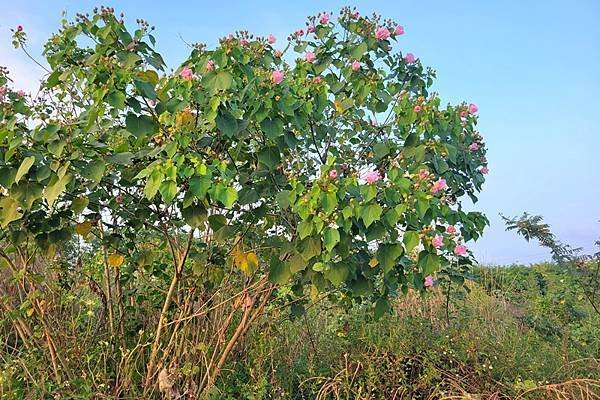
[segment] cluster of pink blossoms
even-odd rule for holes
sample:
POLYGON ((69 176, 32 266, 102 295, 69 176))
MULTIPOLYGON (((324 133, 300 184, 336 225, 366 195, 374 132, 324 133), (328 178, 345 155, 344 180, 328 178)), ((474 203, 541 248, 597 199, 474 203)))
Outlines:
POLYGON ((330 14, 326 12, 319 14, 319 20, 320 24, 327 24, 330 20, 330 14))
POLYGON ((337 170, 334 169, 329 172, 329 177, 332 179, 336 179, 338 177, 338 173, 337 170))
POLYGON ((276 42, 276 38, 273 34, 269 34, 267 40, 269 44, 275 44, 276 42))
POLYGON ((424 286, 428 288, 433 287, 434 285, 434 280, 432 276, 430 275, 429 275, 425 278, 424 282, 424 286))
POLYGON ((307 63, 312 63, 316 58, 316 56, 314 52, 313 52, 310 51, 305 53, 305 61, 309 62, 307 63))
POLYGON ((432 184, 431 188, 431 192, 434 194, 438 193, 438 192, 443 190, 447 188, 446 180, 442 178, 439 178, 437 181, 432 184))
POLYGON ((0 86, 0 101, 3 101, 5 97, 7 92, 8 92, 8 88, 5 86, 0 86))
POLYGON ((284 72, 280 70, 275 70, 272 72, 272 76, 271 78, 274 84, 280 84, 282 81, 284 77, 284 72))
POLYGON ((376 39, 381 40, 386 40, 390 37, 391 33, 390 32, 386 27, 381 27, 381 26, 376 29, 375 34, 376 39))
POLYGON ((365 180, 366 180, 368 184, 372 184, 376 182, 381 179, 381 176, 378 170, 373 170, 375 171, 370 171, 365 174, 365 180))
POLYGON ((179 75, 184 79, 190 81, 193 79, 193 73, 192 69, 186 66, 180 71, 179 75))

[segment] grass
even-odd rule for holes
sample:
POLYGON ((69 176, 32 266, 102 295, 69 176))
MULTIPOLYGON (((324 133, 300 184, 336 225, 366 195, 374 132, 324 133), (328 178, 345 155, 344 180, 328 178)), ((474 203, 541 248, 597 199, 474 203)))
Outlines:
POLYGON ((393 314, 377 321, 359 307, 348 312, 322 304, 313 308, 303 317, 293 320, 285 319, 280 323, 265 322, 247 342, 245 350, 237 355, 237 361, 221 384, 215 398, 242 399, 276 398, 287 399, 434 399, 442 398, 487 399, 593 399, 600 398, 600 321, 574 287, 561 269, 551 264, 530 267, 484 268, 477 270, 477 281, 468 285, 469 292, 449 303, 447 319, 445 291, 439 288, 428 293, 424 299, 414 292, 397 300, 393 314))
MULTIPOLYGON (((358 400, 393 399, 600 399, 600 319, 584 296, 576 278, 552 263, 532 266, 514 266, 499 268, 479 268, 474 271, 476 279, 463 289, 454 288, 448 301, 446 288, 434 288, 422 296, 416 292, 397 298, 391 314, 377 319, 361 305, 345 310, 325 300, 313 303, 304 315, 293 317, 283 308, 273 307, 235 350, 210 395, 210 399, 291 399, 354 399, 358 400)), ((15 347, 6 334, 0 355, 0 399, 111 399, 109 386, 114 384, 114 360, 118 360, 118 380, 129 380, 130 390, 118 398, 140 399, 140 363, 132 347, 118 349, 97 338, 95 323, 81 323, 90 319, 85 307, 75 307, 71 304, 86 304, 94 297, 82 286, 82 295, 75 298, 62 298, 61 314, 53 315, 53 329, 62 328, 59 345, 70 379, 56 386, 44 355, 38 351, 15 347), (70 335, 78 326, 87 326, 83 336, 70 335)), ((192 378, 198 367, 190 347, 182 364, 174 365, 164 383, 172 389, 171 399, 190 399, 195 398, 192 378)), ((143 346, 140 336, 136 347, 143 346)))

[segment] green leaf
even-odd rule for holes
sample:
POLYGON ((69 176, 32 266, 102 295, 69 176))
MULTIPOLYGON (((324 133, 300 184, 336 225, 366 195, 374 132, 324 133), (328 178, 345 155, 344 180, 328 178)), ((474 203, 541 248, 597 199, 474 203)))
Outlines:
POLYGON ((18 210, 18 203, 13 199, 9 197, 0 198, 0 227, 4 228, 11 222, 20 219, 23 213, 18 210))
POLYGON ((47 147, 49 152, 53 155, 57 157, 60 157, 66 144, 67 143, 63 140, 56 140, 49 143, 48 143, 47 147))
POLYGON ((403 240, 406 250, 407 253, 411 252, 419 243, 420 242, 419 235, 417 232, 413 231, 406 231, 403 236, 403 240))
POLYGON ((258 193, 254 188, 246 187, 245 187, 240 190, 239 195, 239 202, 241 205, 245 205, 254 203, 258 201, 259 199, 258 193))
POLYGON ((118 110, 121 110, 125 108, 125 95, 123 92, 119 91, 113 91, 107 96, 107 100, 109 104, 113 107, 118 110))
POLYGON ((311 235, 311 234, 313 230, 313 225, 311 221, 309 220, 304 220, 299 223, 297 228, 300 239, 303 239, 311 235))
POLYGON ((351 50, 350 55, 351 59, 356 60, 360 60, 365 52, 368 50, 368 46, 366 42, 362 42, 356 46, 351 50))
POLYGON ((189 184, 189 189, 192 194, 199 199, 203 199, 208 191, 211 185, 211 180, 209 176, 205 175, 201 176, 195 176, 190 179, 189 184))
POLYGON ((316 256, 321 254, 321 240, 313 237, 309 237, 301 242, 301 254, 303 258, 307 261, 316 256))
POLYGON ((328 227, 330 228, 326 228, 323 237, 323 242, 326 249, 330 252, 332 251, 335 246, 339 243, 340 239, 340 235, 337 229, 336 228, 332 228, 328 227))
POLYGON ((159 191, 160 193, 164 202, 167 203, 171 203, 177 194, 177 185, 175 181, 171 180, 166 180, 161 183, 160 182, 159 191))
POLYGON ((321 195, 321 200, 323 209, 327 215, 331 214, 336 208, 338 204, 337 197, 335 192, 326 192, 321 195))
POLYGON ((307 263, 304 259, 300 254, 295 254, 290 258, 289 263, 290 272, 293 274, 297 272, 301 271, 305 269, 307 265, 307 263))
POLYGON ((238 122, 233 115, 226 111, 219 113, 216 118, 216 124, 218 129, 226 136, 230 138, 237 134, 239 130, 238 126, 238 122))
POLYGON ((19 167, 16 173, 15 178, 15 183, 18 183, 22 177, 26 174, 34 163, 35 162, 35 158, 34 156, 30 156, 25 158, 24 158, 19 167))
POLYGON ((80 172, 80 175, 84 178, 91 181, 96 184, 100 182, 104 174, 106 166, 104 160, 93 160, 95 161, 88 162, 85 166, 80 172))
POLYGON ((150 175, 148 179, 144 188, 144 195, 148 200, 152 200, 155 196, 158 191, 161 184, 165 176, 158 170, 154 170, 150 175))
POLYGON ((42 198, 43 186, 37 183, 25 182, 24 182, 12 187, 10 192, 13 197, 20 203, 23 208, 29 210, 35 201, 42 198))
POLYGON ((277 147, 272 146, 272 147, 263 148, 257 155, 259 162, 263 164, 269 169, 273 169, 277 166, 280 161, 280 153, 277 147))
POLYGON ((151 116, 145 115, 138 115, 131 113, 129 113, 126 118, 126 130, 131 133, 138 138, 144 136, 148 135, 152 135, 158 131, 158 126, 155 121, 151 116))
POLYGON ((376 158, 380 159, 389 154, 390 150, 389 145, 386 143, 376 143, 373 147, 373 151, 376 157, 376 158))
POLYGON ((79 214, 87 207, 89 203, 89 199, 86 197, 79 197, 74 199, 73 199, 71 203, 71 208, 76 216, 79 214))
POLYGON ((263 120, 260 124, 261 128, 268 138, 273 139, 283 134, 284 129, 282 120, 278 118, 273 119, 267 119, 263 120))
POLYGON ((156 93, 154 87, 152 83, 136 79, 135 78, 134 83, 134 84, 138 92, 144 96, 144 97, 152 100, 156 100, 156 93))
POLYGON ((129 152, 119 152, 121 153, 116 153, 106 157, 106 162, 107 160, 110 164, 111 163, 122 165, 131 165, 135 156, 133 153, 129 152))
POLYGON ((440 265, 440 258, 437 254, 433 254, 426 251, 422 251, 419 255, 418 265, 421 267, 424 276, 430 275, 439 269, 440 265))
POLYGON ((210 92, 214 92, 220 90, 226 90, 230 88, 233 80, 233 76, 229 72, 225 71, 220 71, 216 72, 211 72, 206 75, 204 79, 205 85, 210 92))
POLYGON ((373 205, 366 206, 363 210, 362 214, 362 218, 364 222, 366 227, 368 227, 375 221, 379 220, 382 213, 382 209, 380 205, 378 204, 371 204, 373 205))
POLYGON ((330 264, 330 268, 324 272, 325 278, 330 281, 333 285, 338 286, 345 282, 349 275, 349 270, 347 266, 343 264, 338 263, 330 264))
POLYGON ((391 310, 391 307, 388 300, 384 298, 379 298, 375 304, 374 313, 375 318, 378 319, 380 318, 391 310))
POLYGON ((288 190, 284 190, 276 194, 276 200, 279 205, 282 209, 284 209, 288 208, 291 204, 289 197, 290 195, 290 191, 288 190))
POLYGON ((181 209, 182 216, 188 225, 189 225, 193 228, 197 228, 201 226, 203 222, 207 220, 207 212, 205 208, 199 205, 194 205, 181 209))
POLYGON ((44 197, 50 206, 52 206, 57 198, 65 189, 67 184, 72 180, 72 176, 69 172, 60 178, 55 175, 51 179, 49 184, 45 187, 44 192, 44 197))
POLYGON ((371 294, 373 290, 372 283, 367 280, 363 277, 361 275, 359 278, 352 282, 351 287, 354 296, 367 296, 371 294))
POLYGON ((377 259, 379 262, 379 264, 385 273, 389 272, 395 265, 397 259, 403 254, 403 249, 401 245, 396 243, 397 244, 381 244, 377 252, 377 259))
POLYGON ((270 282, 282 285, 287 283, 290 278, 292 274, 287 263, 283 263, 276 258, 273 258, 271 261, 270 269, 268 278, 270 282))

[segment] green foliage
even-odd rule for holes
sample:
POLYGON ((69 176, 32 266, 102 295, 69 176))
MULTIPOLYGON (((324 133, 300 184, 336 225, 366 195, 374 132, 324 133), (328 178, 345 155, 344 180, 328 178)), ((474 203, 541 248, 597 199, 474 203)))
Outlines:
MULTIPOLYGON (((425 277, 433 274, 442 282, 464 280, 473 258, 454 256, 454 246, 479 238, 488 220, 481 213, 463 211, 462 202, 467 196, 474 200, 482 187, 486 149, 476 128, 477 116, 464 104, 442 106, 440 98, 429 90, 436 75, 419 61, 411 62, 389 45, 400 37, 378 40, 374 31, 381 25, 394 32, 394 23, 375 16, 357 18, 344 8, 337 22, 316 23, 314 34, 292 34, 283 53, 265 39, 242 33, 221 39, 213 49, 198 43, 173 74, 154 48, 156 40, 148 23, 142 20, 131 30, 110 8, 102 7, 90 15, 78 14, 73 21, 65 21, 43 48, 49 70, 35 101, 11 89, 5 68, 0 71, 0 257, 6 265, 10 294, 0 302, 9 315, 10 337, 31 356, 47 360, 52 370, 35 389, 41 398, 82 380, 80 393, 117 397, 129 391, 132 397, 151 398, 156 390, 176 398, 168 366, 185 364, 188 382, 195 382, 198 392, 209 393, 237 346, 264 312, 279 308, 289 315, 301 315, 311 301, 326 298, 347 308, 358 306, 382 318, 398 295, 413 289, 424 291, 425 277), (104 369, 89 373, 106 384, 102 390, 74 372, 73 362, 104 359, 104 369), (65 331, 50 329, 67 310, 76 310, 65 331), (430 240, 444 234, 448 245, 435 249, 430 240), (315 62, 304 61, 303 54, 314 51, 315 62), (52 343, 69 343, 63 354, 52 343), (445 234, 447 226, 454 225, 460 233, 445 234), (468 148, 477 142, 477 152, 468 148)), ((26 47, 26 35, 20 30, 13 35, 16 47, 26 47)))

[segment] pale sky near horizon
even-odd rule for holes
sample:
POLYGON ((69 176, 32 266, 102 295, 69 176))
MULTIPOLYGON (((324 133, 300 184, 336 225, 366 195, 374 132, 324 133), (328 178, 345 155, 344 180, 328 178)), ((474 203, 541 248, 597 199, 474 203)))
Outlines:
MULTIPOLYGON (((439 73, 434 88, 445 102, 455 103, 465 100, 479 105, 479 129, 486 140, 490 170, 479 202, 472 208, 484 211, 491 222, 482 239, 471 246, 480 262, 497 264, 530 263, 549 259, 549 252, 506 231, 497 213, 513 216, 525 211, 543 215, 561 240, 591 252, 600 236, 600 126, 595 119, 600 109, 600 2, 595 0, 505 1, 449 1, 439 0, 351 1, 188 1, 168 2, 129 0, 114 0, 109 3, 118 12, 124 11, 129 25, 134 27, 136 18, 144 18, 156 27, 157 46, 170 67, 177 67, 190 50, 185 43, 202 42, 214 47, 218 38, 236 30, 245 29, 259 35, 275 34, 282 46, 287 34, 305 26, 306 17, 324 10, 336 12, 344 5, 357 6, 362 14, 377 12, 404 25, 406 33, 394 47, 413 53, 439 73)), ((34 91, 43 71, 11 47, 10 29, 22 24, 30 37, 30 51, 40 60, 43 42, 59 27, 62 11, 66 11, 68 18, 102 4, 109 5, 108 1, 42 0, 12 1, 0 0, 0 65, 8 66, 17 88, 34 91)))

